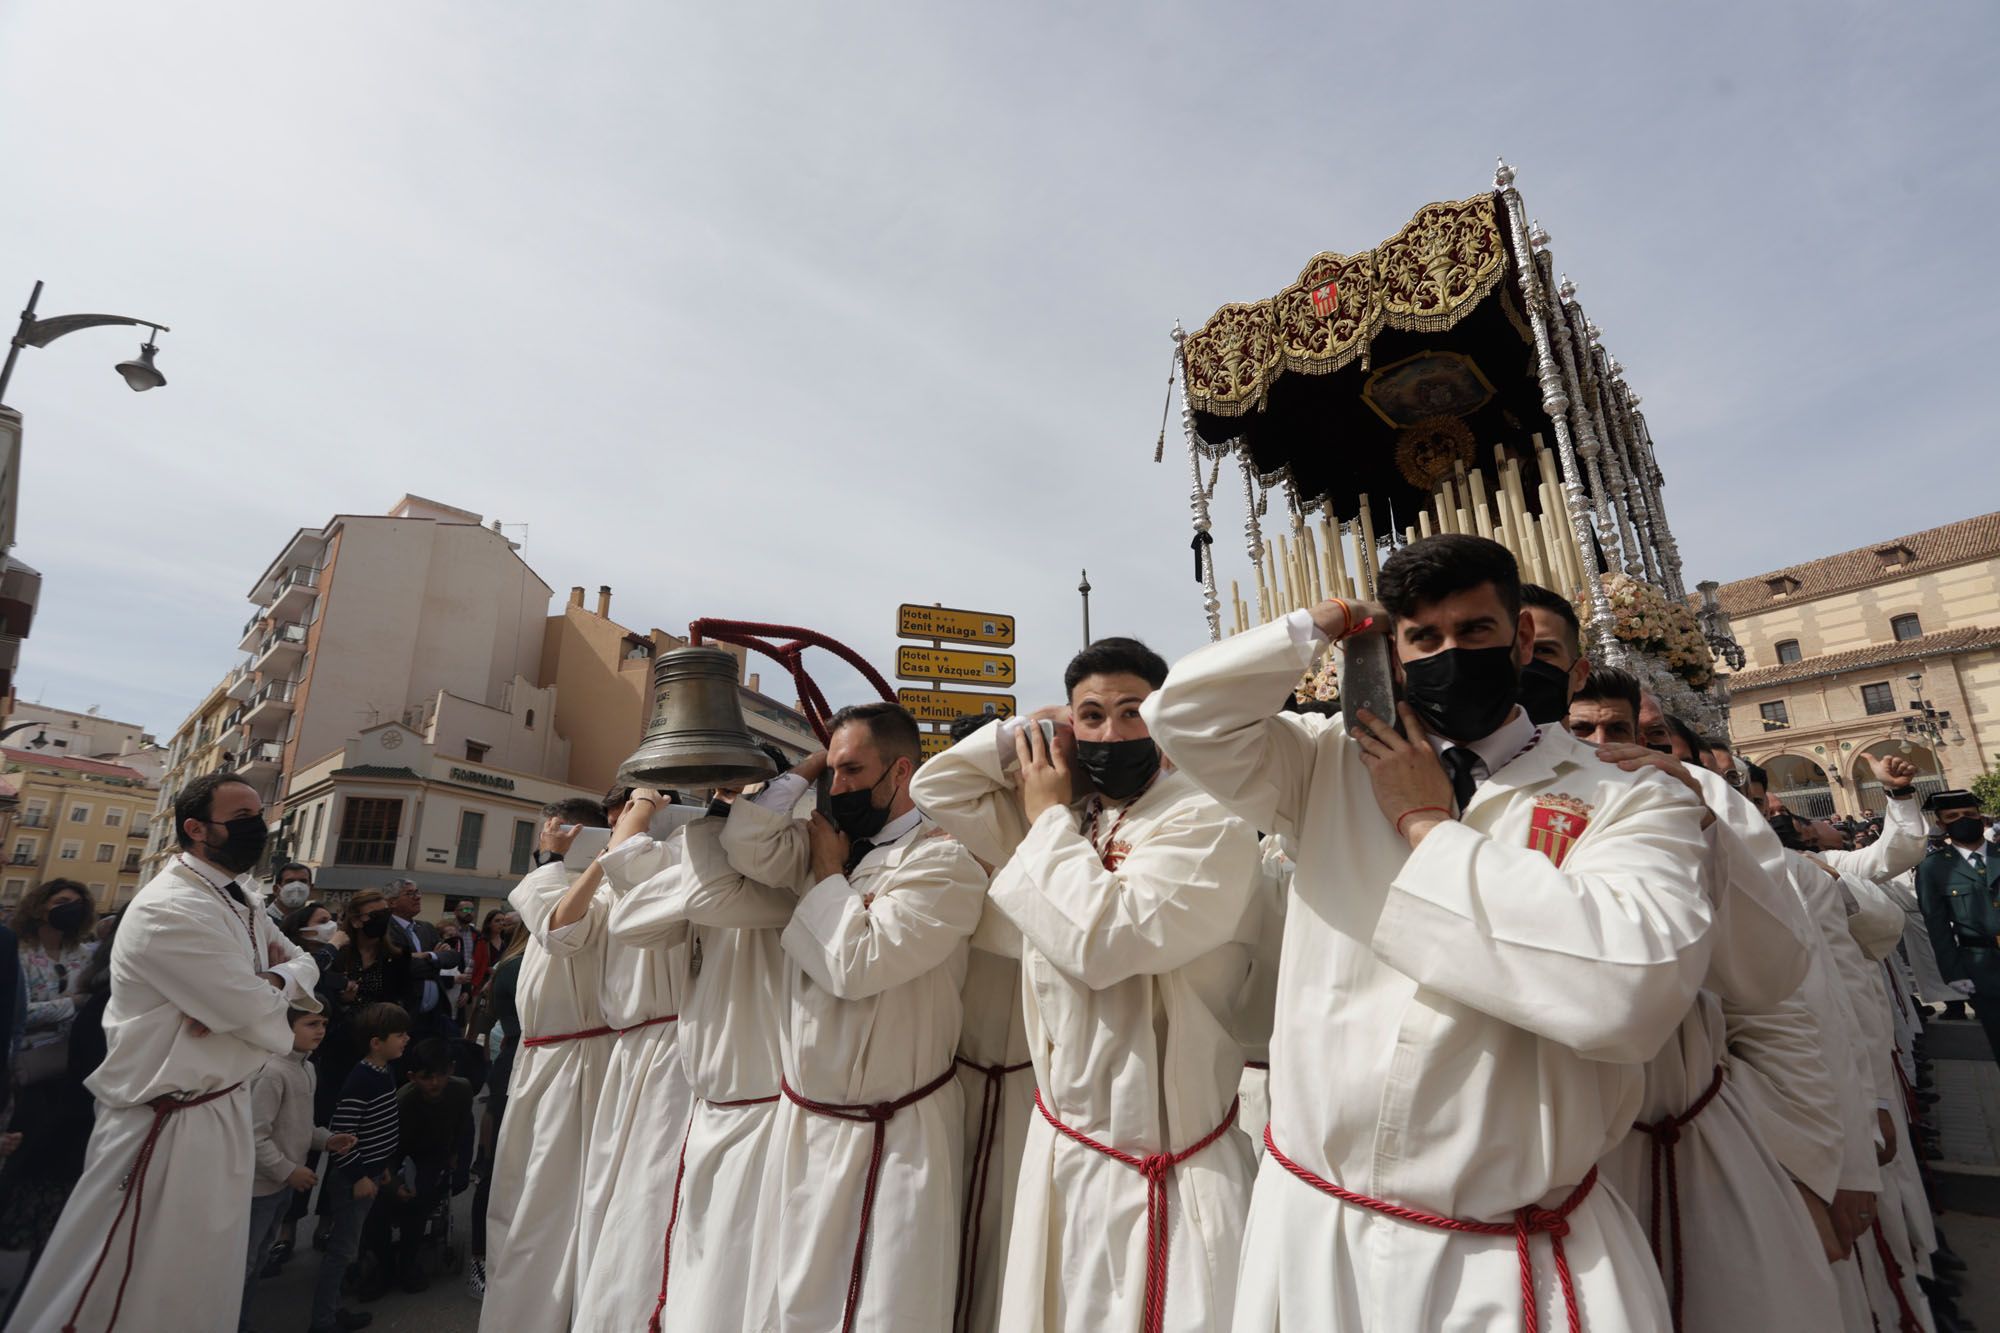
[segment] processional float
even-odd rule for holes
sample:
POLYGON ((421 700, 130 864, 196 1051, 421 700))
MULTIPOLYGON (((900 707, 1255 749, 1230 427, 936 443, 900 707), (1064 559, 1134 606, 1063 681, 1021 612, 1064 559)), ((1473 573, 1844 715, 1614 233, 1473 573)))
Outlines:
MULTIPOLYGON (((1523 577, 1563 593, 1577 608, 1595 658, 1631 670, 1675 712, 1706 728, 1721 722, 1715 657, 1739 668, 1743 661, 1709 583, 1700 584, 1701 608, 1692 607, 1663 501, 1663 478, 1639 399, 1577 299, 1575 284, 1555 271, 1547 234, 1526 216, 1511 167, 1500 162, 1491 194, 1423 206, 1403 229, 1370 251, 1316 254, 1291 285, 1265 300, 1223 306, 1191 335, 1175 324, 1175 374, 1192 477, 1193 544, 1211 640, 1267 622, 1328 596, 1370 598, 1387 550, 1437 532, 1472 533, 1501 542, 1519 561, 1523 577), (1248 579, 1230 578, 1226 603, 1217 574, 1210 508, 1226 462, 1242 468, 1248 579)), ((1332 700, 1338 690, 1331 652, 1299 684, 1300 699, 1332 700)))

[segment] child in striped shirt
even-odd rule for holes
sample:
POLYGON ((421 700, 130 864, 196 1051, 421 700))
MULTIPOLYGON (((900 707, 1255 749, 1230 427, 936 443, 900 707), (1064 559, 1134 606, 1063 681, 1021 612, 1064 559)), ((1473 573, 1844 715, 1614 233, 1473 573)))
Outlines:
POLYGON ((352 1019, 355 1039, 367 1052, 348 1075, 331 1119, 332 1133, 354 1135, 352 1150, 335 1158, 327 1186, 333 1193, 332 1229, 315 1288, 310 1333, 346 1333, 372 1323, 372 1314, 351 1312, 339 1306, 343 1276, 357 1254, 374 1199, 381 1190, 393 1187, 393 1173, 400 1163, 396 1078, 388 1066, 401 1056, 409 1040, 410 1018, 406 1011, 393 1003, 364 1004, 352 1019))

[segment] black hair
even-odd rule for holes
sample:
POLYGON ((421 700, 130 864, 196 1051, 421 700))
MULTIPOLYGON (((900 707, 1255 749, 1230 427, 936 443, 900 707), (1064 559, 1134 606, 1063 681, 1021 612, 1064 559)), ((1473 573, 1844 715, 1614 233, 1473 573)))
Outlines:
POLYGON ((1391 615, 1402 619, 1414 615, 1419 608, 1490 583, 1508 615, 1517 617, 1523 600, 1518 565, 1510 551, 1495 541, 1473 535, 1448 533, 1424 538, 1396 550, 1381 566, 1377 589, 1378 599, 1391 615))
POLYGON ((1689 724, 1677 717, 1663 710, 1662 715, 1666 727, 1687 746, 1689 755, 1697 764, 1702 751, 1702 744, 1700 736, 1689 724))
POLYGON ((1522 607, 1544 609, 1557 616, 1568 628, 1571 652, 1581 655, 1582 650, 1582 632, 1580 619, 1572 603, 1558 593, 1532 582, 1521 582, 1519 586, 1519 600, 1522 607))
POLYGON ((1065 699, 1071 698, 1078 683, 1093 675, 1121 673, 1137 675, 1156 690, 1163 685, 1168 673, 1165 660, 1139 640, 1127 637, 1111 637, 1094 641, 1071 659, 1064 673, 1065 699))
POLYGON ((302 947, 309 947, 300 939, 300 934, 315 913, 323 909, 331 913, 333 909, 324 902, 316 899, 311 900, 286 914, 281 921, 280 930, 284 936, 302 947))
POLYGON ((1701 750, 1709 752, 1725 752, 1734 755, 1733 743, 1725 737, 1706 737, 1702 739, 1701 750))
POLYGON ((1586 701, 1610 702, 1623 701, 1630 705, 1635 723, 1640 710, 1641 688, 1637 679, 1628 672, 1616 667, 1593 665, 1581 686, 1571 695, 1571 702, 1586 701))
POLYGON ((372 1041, 377 1038, 383 1038, 410 1031, 410 1016, 404 1008, 394 1003, 376 1002, 362 1005, 355 1011, 352 1023, 354 1038, 364 1053, 368 1050, 372 1041))
POLYGON ((1746 760, 1743 765, 1744 773, 1744 785, 1746 789, 1752 786, 1763 787, 1768 793, 1768 772, 1761 766, 1746 760))
POLYGON ((450 1049, 442 1039, 431 1038, 415 1044, 406 1063, 407 1073, 425 1075, 450 1074, 453 1068, 450 1049))
POLYGON ((542 812, 544 816, 557 818, 564 823, 588 827, 609 828, 610 822, 603 804, 589 798, 577 797, 552 802, 544 806, 542 812))
POLYGON ((215 793, 220 787, 231 784, 252 786, 242 775, 232 770, 223 770, 194 778, 184 785, 175 796, 174 803, 175 835, 178 846, 184 849, 194 845, 184 826, 188 819, 208 821, 213 811, 215 793))
POLYGON ((300 862, 294 861, 289 861, 278 867, 273 880, 274 885, 283 882, 285 876, 289 873, 301 871, 305 873, 308 884, 312 882, 313 872, 311 867, 300 862))
POLYGON ((754 746, 772 760, 777 772, 781 774, 790 770, 796 763, 781 748, 769 741, 760 741, 754 746))
POLYGON ((845 726, 857 724, 866 730, 885 762, 891 764, 897 759, 908 758, 915 766, 922 758, 920 732, 912 715, 898 704, 884 701, 848 706, 837 711, 827 723, 828 738, 845 726))
POLYGON ((986 725, 998 720, 997 714, 988 713, 962 715, 952 720, 948 729, 952 742, 956 744, 986 725))

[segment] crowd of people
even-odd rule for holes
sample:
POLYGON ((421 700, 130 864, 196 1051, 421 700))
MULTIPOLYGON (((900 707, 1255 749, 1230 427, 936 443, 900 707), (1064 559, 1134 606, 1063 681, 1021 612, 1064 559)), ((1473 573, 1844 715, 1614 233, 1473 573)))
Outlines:
MULTIPOLYGON (((11 1329, 223 1329, 316 1189, 329 1230, 309 1328, 360 1328, 342 1284, 396 1278, 453 1191, 478 1178, 471 1281, 485 1330, 996 1330, 1056 1333, 1493 1328, 1823 1333, 1962 1329, 1955 1256, 1930 1204, 1924 1024, 1944 1005, 1970 1005, 2000 1051, 2000 857, 1968 792, 1918 794, 1911 765, 1874 759, 1886 806, 1878 822, 1845 828, 1786 809, 1760 769, 1664 710, 1631 674, 1587 655, 1576 613, 1489 540, 1450 534, 1408 544, 1383 563, 1375 603, 1332 600, 1168 664, 1135 639, 1098 640, 1069 663, 1061 703, 1014 720, 968 719, 927 763, 915 721, 889 702, 842 709, 824 751, 766 782, 688 794, 629 788, 551 808, 506 917, 425 926, 401 883, 328 909, 285 867, 275 922, 248 885, 265 827, 254 790, 225 774, 191 784, 174 808, 182 855, 132 902, 107 948, 94 1128, 11 1329), (1393 718, 1299 703, 1294 691, 1320 654, 1386 635, 1399 687, 1393 718), (485 1082, 487 1153, 472 1148, 475 1083, 485 1082)), ((22 921, 24 972, 76 969, 89 914, 46 892, 22 921)))

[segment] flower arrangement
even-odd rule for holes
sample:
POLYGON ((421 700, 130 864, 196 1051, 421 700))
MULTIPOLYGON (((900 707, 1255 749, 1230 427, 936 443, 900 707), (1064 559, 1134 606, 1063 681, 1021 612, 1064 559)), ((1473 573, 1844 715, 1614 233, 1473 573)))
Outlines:
POLYGON ((1657 588, 1621 572, 1605 576, 1605 588, 1615 619, 1615 636, 1637 649, 1660 657, 1674 674, 1696 690, 1706 688, 1714 678, 1713 656, 1692 608, 1671 600, 1657 588))
POLYGON ((1295 699, 1302 704, 1335 702, 1339 699, 1338 676, 1339 650, 1329 646, 1304 673, 1292 692, 1295 699))

